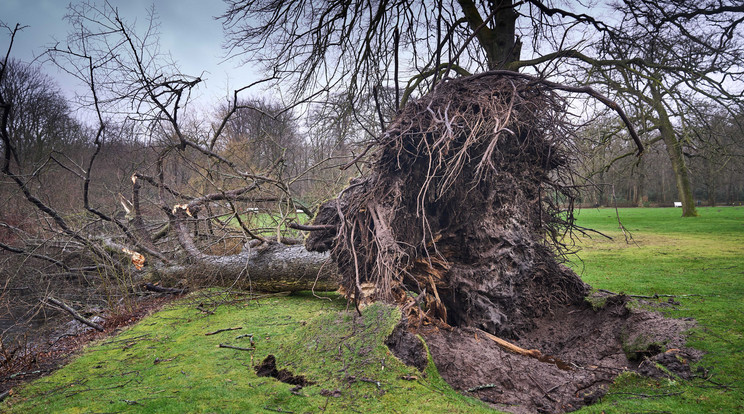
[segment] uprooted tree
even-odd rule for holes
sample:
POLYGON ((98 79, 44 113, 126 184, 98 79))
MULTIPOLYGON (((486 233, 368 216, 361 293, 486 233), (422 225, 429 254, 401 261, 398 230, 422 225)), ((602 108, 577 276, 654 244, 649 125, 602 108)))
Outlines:
POLYGON ((380 300, 400 304, 409 316, 410 321, 480 327, 486 331, 509 336, 530 329, 533 320, 557 306, 581 302, 589 291, 577 275, 555 259, 574 229, 573 204, 579 190, 573 185, 571 131, 565 119, 566 102, 555 92, 560 85, 548 85, 528 76, 496 71, 441 83, 428 95, 407 105, 379 140, 370 170, 343 190, 338 198, 323 204, 314 222, 321 227, 309 237, 306 244, 311 251, 330 251, 343 278, 343 291, 357 302, 380 300))
MULTIPOLYGON (((334 264, 323 255, 307 252, 297 245, 299 233, 284 233, 285 226, 312 210, 295 195, 310 171, 331 161, 350 166, 329 155, 288 158, 292 152, 284 138, 295 133, 276 127, 291 108, 263 107, 242 95, 249 87, 238 89, 220 109, 220 119, 204 128, 188 110, 191 94, 203 79, 184 75, 159 55, 151 31, 141 37, 109 5, 72 4, 69 19, 75 28, 67 46, 51 49, 50 58, 89 87, 87 106, 97 118, 83 160, 52 152, 33 166, 22 163, 14 137, 3 123, 3 172, 18 194, 37 211, 44 237, 7 222, 5 228, 24 243, 4 244, 4 250, 32 257, 68 276, 92 271, 138 278, 143 274, 188 281, 195 274, 215 276, 220 283, 266 290, 334 287, 335 265, 340 265, 348 294, 360 299, 363 282, 375 285, 374 298, 411 302, 400 295, 415 284, 428 313, 444 321, 481 323, 500 331, 505 317, 535 304, 521 288, 526 282, 565 287, 544 298, 565 295, 565 302, 577 298, 584 287, 551 259, 565 232, 571 232, 571 214, 557 206, 570 205, 575 194, 569 176, 571 134, 562 131, 566 107, 550 89, 599 95, 590 88, 569 87, 514 72, 491 72, 457 81, 449 76, 482 70, 531 68, 560 77, 572 74, 565 68, 599 68, 606 74, 616 68, 650 67, 665 71, 674 70, 647 60, 594 59, 581 52, 586 39, 573 37, 574 30, 595 29, 603 39, 619 39, 622 31, 590 16, 547 6, 540 2, 438 2, 435 7, 403 0, 354 8, 331 2, 315 8, 300 2, 272 3, 231 1, 223 18, 234 50, 266 64, 271 76, 256 84, 291 81, 296 106, 347 97, 344 114, 366 132, 370 143, 356 159, 363 176, 341 194, 336 224, 324 209, 323 230, 310 240, 324 239, 322 249, 333 250, 334 264), (117 186, 97 181, 115 134, 136 136, 135 142, 150 142, 146 155, 120 172, 117 186), (34 188, 44 175, 60 174, 79 184, 74 197, 87 214, 80 221, 34 188), (263 143, 279 144, 271 151, 235 156, 242 141, 225 139, 247 112, 268 121, 257 129, 263 143), (534 23, 533 59, 521 59, 520 16, 534 23), (467 245, 478 239, 462 261, 474 261, 491 273, 458 269, 451 256, 454 245, 467 245), (492 244, 514 243, 521 238, 530 249, 512 248, 509 261, 487 264, 492 244), (373 217, 358 197, 384 202, 394 196, 401 209, 373 217), (385 177, 381 165, 409 162, 404 182, 385 177), (279 212, 271 224, 248 222, 246 213, 255 208, 279 212), (493 239, 495 208, 514 234, 493 239), (499 272, 516 275, 503 286, 488 286, 499 272), (62 251, 84 252, 85 261, 60 258, 62 251), (282 30, 308 22, 314 30, 299 32, 282 30), (375 168, 367 170, 364 155, 375 152, 375 168), (491 206, 511 191, 516 201, 491 206), (422 26, 414 11, 423 13, 431 24, 422 26), (470 93, 445 93, 457 85, 470 93), (119 114, 134 123, 117 126, 119 114), (144 270, 131 270, 130 257, 144 270), (350 11, 363 18, 345 19, 350 11), (434 139, 439 127, 447 133, 434 139), (426 155, 420 162, 411 152, 426 155), (470 216, 472 224, 456 220, 470 216), (406 221, 410 229, 395 228, 406 221), (469 205, 484 215, 475 216, 469 205)), ((691 17, 714 16, 725 22, 738 7, 682 9, 664 19, 682 27, 691 17)), ((4 114, 10 114, 10 103, 3 101, 4 114)), ((601 97, 614 110, 618 106, 601 97)))
MULTIPOLYGON (((589 290, 577 275, 559 262, 574 230, 573 204, 578 192, 573 171, 575 135, 567 117, 571 107, 565 96, 587 95, 615 111, 628 128, 639 154, 644 148, 621 107, 588 86, 568 86, 509 70, 531 65, 541 72, 569 54, 546 55, 531 61, 519 61, 520 42, 514 37, 517 3, 488 1, 488 18, 482 19, 474 2, 459 1, 464 17, 449 25, 442 1, 434 11, 438 25, 434 52, 402 91, 398 86, 399 44, 416 41, 418 26, 410 14, 401 13, 406 32, 393 31, 394 48, 385 51, 386 35, 381 33, 394 9, 364 5, 362 15, 374 17, 359 50, 342 38, 343 46, 360 54, 341 56, 355 68, 315 91, 318 73, 324 72, 327 49, 338 35, 333 22, 308 36, 331 31, 310 43, 287 39, 279 59, 299 67, 273 67, 275 75, 299 75, 295 96, 303 106, 352 77, 348 111, 371 139, 358 155, 337 162, 345 169, 355 165, 358 175, 314 211, 295 195, 308 173, 334 160, 333 154, 289 169, 290 144, 264 152, 277 159, 260 158, 260 148, 225 139, 226 131, 240 131, 239 120, 256 117, 261 143, 277 143, 295 132, 281 119, 290 109, 260 105, 239 95, 246 89, 237 90, 221 109, 220 119, 204 129, 186 110, 192 92, 202 78, 185 76, 149 52, 153 45, 147 37, 138 37, 109 5, 99 9, 89 3, 73 6, 71 17, 77 33, 68 47, 50 51, 56 62, 90 87, 89 106, 97 118, 83 162, 53 152, 38 165, 25 165, 18 156, 13 135, 2 121, 3 175, 41 220, 31 230, 5 223, 18 242, 0 248, 57 269, 62 275, 127 275, 126 289, 146 279, 188 284, 204 275, 214 284, 269 291, 341 288, 356 305, 379 299, 402 307, 410 324, 473 327, 514 339, 533 328, 534 321, 560 307, 581 302, 589 290), (125 172, 116 192, 96 183, 113 132, 134 133, 151 142, 144 157, 125 172), (78 183, 83 216, 52 205, 35 185, 42 174, 64 174, 78 183), (319 48, 307 61, 284 59, 293 54, 292 44, 319 48), (275 210, 279 218, 266 225, 250 218, 255 209, 275 210), (394 87, 383 84, 385 72, 376 73, 383 61, 395 66, 394 87), (121 112, 137 122, 126 129, 115 122, 121 112), (316 216, 312 225, 299 224, 298 213, 316 216), (310 233, 306 240, 285 231, 285 226, 310 233), (485 72, 470 76, 464 68, 469 64, 485 72), (360 95, 373 102, 364 114, 360 95), (470 44, 475 37, 484 51, 470 44), (449 78, 453 70, 463 77, 449 78)), ((561 17, 608 32, 614 31, 590 17, 550 8, 530 0, 530 12, 556 22, 561 17)), ((261 47, 271 42, 265 31, 253 30, 261 47)), ((291 20, 265 22, 265 30, 295 23, 291 20)), ((4 121, 12 107, 0 94, 4 121)), ((297 15, 304 5, 271 16, 297 15)), ((330 12, 332 22, 346 17, 330 12)))

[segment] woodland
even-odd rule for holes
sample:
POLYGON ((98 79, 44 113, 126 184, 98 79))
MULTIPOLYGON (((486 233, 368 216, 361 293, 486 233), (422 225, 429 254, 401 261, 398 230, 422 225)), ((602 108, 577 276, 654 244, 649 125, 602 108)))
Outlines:
MULTIPOLYGON (((616 332, 667 338, 688 360, 700 356, 679 339, 688 324, 626 309, 627 296, 604 293, 607 306, 591 317, 584 315, 592 288, 564 264, 578 234, 603 235, 575 224, 575 212, 581 207, 669 207, 679 202, 680 220, 696 220, 698 206, 739 205, 744 198, 743 6, 734 1, 629 0, 600 3, 496 0, 392 0, 373 2, 226 0, 221 16, 227 55, 262 74, 262 79, 234 90, 208 113, 198 110, 192 98, 204 82, 200 75, 185 74, 160 51, 154 13, 143 33, 107 2, 73 2, 69 8, 70 37, 49 49, 41 66, 14 59, 13 39, 24 35, 22 24, 2 23, 8 45, 0 69, 2 175, 0 179, 0 238, 3 363, 49 320, 72 317, 100 331, 109 315, 136 307, 148 290, 176 294, 216 287, 247 293, 339 290, 355 313, 376 301, 396 305, 404 316, 392 352, 413 352, 421 334, 438 364, 451 353, 468 356, 470 337, 480 335, 540 376, 557 367, 581 393, 568 390, 555 396, 517 386, 508 397, 487 390, 479 398, 524 405, 528 411, 565 412, 596 401, 628 361, 620 359, 598 364, 617 343, 616 332), (75 99, 67 99, 46 71, 48 66, 72 75, 87 89, 75 99), (579 344, 559 335, 598 326, 607 330, 595 345, 579 344), (542 351, 517 344, 540 343, 542 351)), ((690 369, 660 350, 644 349, 642 355, 680 376, 690 369)), ((454 386, 459 379, 442 374, 454 386)))

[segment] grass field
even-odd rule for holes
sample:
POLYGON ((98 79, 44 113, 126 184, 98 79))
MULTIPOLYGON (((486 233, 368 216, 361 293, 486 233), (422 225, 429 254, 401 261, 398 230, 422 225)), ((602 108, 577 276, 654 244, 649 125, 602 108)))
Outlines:
MULTIPOLYGON (((491 411, 482 404, 453 392, 430 367, 424 375, 392 358, 383 342, 399 318, 398 311, 382 305, 370 306, 357 318, 335 294, 325 301, 308 294, 266 297, 256 301, 201 293, 146 319, 117 335, 92 346, 66 367, 21 389, 0 405, 0 411, 13 413, 154 412, 162 413, 203 412, 349 412, 474 413, 491 411), (257 377, 252 368, 269 354, 275 355, 279 366, 317 382, 293 393, 292 386, 269 378, 257 377), (253 351, 219 348, 220 344, 249 348, 249 333, 256 343, 253 351), (230 300, 211 314, 199 311, 221 300, 230 300), (219 329, 235 327, 243 329, 205 335, 219 329)), ((701 217, 681 219, 679 209, 621 209, 620 218, 634 238, 628 245, 618 227, 614 209, 581 210, 579 223, 614 237, 611 241, 598 236, 580 241, 584 249, 572 266, 594 288, 641 295, 674 295, 680 305, 667 311, 670 317, 694 317, 700 325, 690 333, 689 344, 708 353, 697 365, 707 373, 694 380, 652 380, 628 374, 621 376, 599 404, 582 409, 581 413, 659 413, 744 412, 744 207, 700 208, 701 217)))
POLYGON ((689 381, 656 381, 629 375, 622 377, 600 404, 585 408, 582 412, 620 412, 691 413, 712 412, 725 413, 744 412, 744 207, 699 208, 700 218, 680 218, 680 209, 667 208, 653 209, 619 209, 620 220, 633 237, 628 245, 618 225, 615 209, 584 210, 579 213, 579 222, 583 226, 596 229, 615 238, 611 241, 597 236, 582 241, 581 261, 572 266, 594 288, 640 295, 679 295, 673 299, 681 303, 676 309, 666 312, 671 317, 692 317, 698 321, 698 327, 690 333, 689 344, 708 353, 697 365, 708 370, 708 378, 689 381))

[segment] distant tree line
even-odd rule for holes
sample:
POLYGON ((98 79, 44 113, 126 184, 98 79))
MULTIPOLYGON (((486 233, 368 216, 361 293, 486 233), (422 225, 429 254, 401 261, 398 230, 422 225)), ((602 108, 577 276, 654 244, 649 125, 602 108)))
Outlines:
MULTIPOLYGON (((601 117, 590 125, 581 128, 579 147, 578 164, 584 178, 581 202, 583 206, 670 206, 680 201, 675 185, 675 175, 664 148, 651 146, 641 158, 629 156, 633 150, 627 141, 610 139, 616 134, 623 134, 622 127, 617 120, 610 117, 601 117)), ((724 112, 717 112, 695 119, 684 127, 678 125, 676 133, 681 139, 685 164, 689 170, 692 192, 696 205, 714 206, 719 205, 740 205, 744 200, 744 133, 740 124, 744 118, 724 112)), ((654 141, 653 133, 648 133, 647 140, 654 141)))

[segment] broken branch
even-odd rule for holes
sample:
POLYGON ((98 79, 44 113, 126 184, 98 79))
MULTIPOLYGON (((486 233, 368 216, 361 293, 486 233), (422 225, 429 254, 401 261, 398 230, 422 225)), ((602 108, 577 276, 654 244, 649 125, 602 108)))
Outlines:
POLYGON ((63 302, 53 297, 49 296, 46 301, 61 308, 71 314, 73 318, 84 324, 89 326, 99 331, 104 331, 104 328, 100 325, 86 318, 81 315, 71 307, 63 302))
POLYGON ((160 293, 179 295, 184 294, 188 292, 188 288, 179 289, 177 288, 168 288, 155 285, 151 283, 146 283, 142 286, 146 289, 144 290, 160 293))
POLYGON ((314 231, 331 230, 337 227, 333 225, 304 225, 296 223, 289 223, 288 226, 293 229, 305 231, 314 231))
POLYGON ((245 351, 255 351, 255 348, 251 348, 241 347, 224 344, 219 344, 219 348, 225 348, 238 350, 245 351))
POLYGON ((538 361, 556 365, 559 369, 567 371, 572 368, 566 363, 558 358, 548 355, 543 355, 538 349, 527 350, 495 336, 489 333, 479 329, 476 330, 488 338, 495 342, 503 349, 521 355, 537 359, 538 361))

